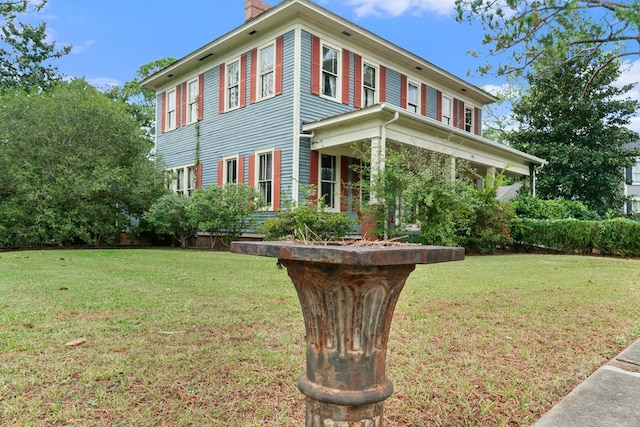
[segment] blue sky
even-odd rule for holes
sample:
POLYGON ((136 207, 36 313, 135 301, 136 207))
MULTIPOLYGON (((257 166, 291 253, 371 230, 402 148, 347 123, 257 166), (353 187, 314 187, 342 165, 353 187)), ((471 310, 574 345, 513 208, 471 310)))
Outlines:
MULTIPOLYGON (((76 77, 83 77, 96 86, 120 85, 133 79, 139 67, 154 60, 170 56, 180 58, 244 23, 244 0, 191 0, 187 2, 160 0, 48 0, 47 8, 37 17, 46 21, 50 38, 60 44, 73 44, 72 53, 57 61, 61 73, 76 77)), ((455 23, 454 0, 316 0, 320 5, 377 34, 391 42, 476 85, 492 91, 502 83, 492 78, 475 75, 474 70, 487 61, 487 57, 473 58, 467 51, 474 50, 480 52, 487 49, 480 44, 484 32, 479 24, 455 23)), ((640 60, 636 60, 622 79, 636 82, 640 80, 640 60)), ((631 126, 640 132, 640 116, 631 126)), ((273 7, 280 0, 265 0, 273 7)), ((640 97, 640 88, 632 95, 640 97)))

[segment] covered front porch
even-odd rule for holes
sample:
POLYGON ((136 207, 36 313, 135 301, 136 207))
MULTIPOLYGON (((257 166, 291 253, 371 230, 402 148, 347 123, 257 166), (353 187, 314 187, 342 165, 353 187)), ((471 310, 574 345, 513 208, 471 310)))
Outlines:
POLYGON ((307 135, 311 135, 311 175, 310 184, 318 186, 318 196, 324 196, 327 208, 338 211, 353 211, 358 202, 357 185, 360 177, 353 165, 360 165, 363 160, 371 163, 371 176, 367 179, 374 179, 376 171, 383 170, 389 147, 395 145, 408 145, 444 155, 451 159, 452 175, 455 176, 455 165, 458 160, 467 161, 479 176, 493 177, 500 170, 508 177, 525 177, 530 192, 535 194, 535 170, 545 164, 544 160, 474 134, 386 103, 382 103, 358 110, 304 124, 302 129, 307 135), (370 158, 362 158, 365 152, 370 153, 370 158))

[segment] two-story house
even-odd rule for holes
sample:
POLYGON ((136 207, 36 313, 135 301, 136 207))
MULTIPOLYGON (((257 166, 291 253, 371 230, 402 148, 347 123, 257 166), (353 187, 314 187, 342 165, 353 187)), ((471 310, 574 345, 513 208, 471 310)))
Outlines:
MULTIPOLYGON (((624 213, 634 215, 637 217, 640 216, 640 158, 638 158, 633 166, 625 169, 626 177, 626 182, 623 187, 623 194, 631 199, 624 207, 624 213)), ((630 144, 625 148, 632 149, 640 149, 640 141, 635 143, 630 144)))
POLYGON ((483 175, 507 168, 506 175, 530 177, 533 184, 534 171, 544 160, 481 137, 482 107, 497 100, 494 96, 308 0, 285 0, 273 7, 258 0, 245 0, 246 22, 144 80, 143 86, 157 91, 157 125, 156 148, 168 170, 175 171, 177 179, 172 185, 176 192, 188 193, 197 188, 228 183, 242 183, 257 187, 271 210, 278 209, 286 198, 296 202, 305 196, 304 187, 315 185, 331 210, 353 211, 354 186, 359 178, 350 165, 366 161, 374 165, 384 165, 386 149, 391 145, 408 144, 450 156, 454 165, 456 159, 466 160, 483 175), (361 159, 361 152, 371 152, 371 158, 361 159))

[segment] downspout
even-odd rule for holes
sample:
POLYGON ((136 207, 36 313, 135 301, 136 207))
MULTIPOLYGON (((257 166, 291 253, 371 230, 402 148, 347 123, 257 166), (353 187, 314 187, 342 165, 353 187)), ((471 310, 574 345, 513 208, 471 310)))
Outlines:
MULTIPOLYGON (((399 112, 395 111, 393 118, 382 125, 381 132, 380 153, 380 157, 379 172, 384 172, 385 168, 386 160, 386 134, 387 126, 395 122, 399 119, 399 112)), ((384 230, 383 235, 383 239, 386 240, 388 239, 388 225, 389 215, 388 208, 384 202, 385 199, 383 197, 384 209, 384 221, 383 228, 384 230)))

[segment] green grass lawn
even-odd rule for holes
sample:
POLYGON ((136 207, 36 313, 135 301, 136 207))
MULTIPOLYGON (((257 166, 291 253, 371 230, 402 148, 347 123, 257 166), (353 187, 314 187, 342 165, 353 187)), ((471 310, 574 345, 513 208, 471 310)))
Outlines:
MULTIPOLYGON (((277 269, 275 259, 193 250, 55 250, 0 253, 0 426, 300 426, 304 418, 304 397, 296 388, 296 379, 304 370, 304 329, 297 296, 285 270, 277 269), (81 346, 64 345, 75 339, 87 339, 81 346)), ((468 257, 465 261, 416 267, 405 286, 395 313, 389 344, 387 373, 396 389, 385 405, 385 426, 518 426, 532 423, 583 379, 640 336, 640 260, 550 255, 510 255, 489 257, 468 257)))

